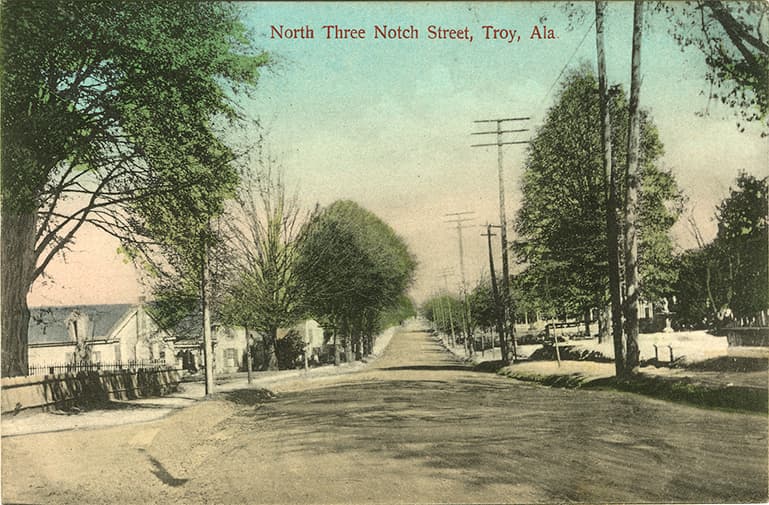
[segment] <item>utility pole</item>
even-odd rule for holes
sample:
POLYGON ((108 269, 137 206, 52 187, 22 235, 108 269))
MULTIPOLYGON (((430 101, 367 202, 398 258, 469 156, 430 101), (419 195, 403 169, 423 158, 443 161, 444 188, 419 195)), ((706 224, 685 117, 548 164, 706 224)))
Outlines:
POLYGON ((209 246, 207 238, 204 236, 201 242, 202 251, 201 280, 201 307, 203 315, 203 330, 204 352, 205 374, 205 392, 206 396, 213 394, 214 390, 213 365, 213 348, 211 330, 209 295, 210 285, 209 256, 209 246))
POLYGON ((606 5, 606 0, 595 0, 596 30, 596 41, 598 76, 601 122, 601 142, 603 150, 603 163, 605 184, 606 220, 608 263, 608 273, 610 300, 610 314, 609 318, 615 356, 615 374, 620 376, 625 368, 626 345, 622 325, 622 298, 620 268, 620 253, 617 184, 617 172, 612 155, 611 128, 611 118, 609 110, 609 96, 606 73, 606 63, 604 43, 604 12, 606 5))
MULTIPOLYGON (((503 145, 525 144, 529 141, 511 141, 503 142, 502 134, 528 131, 528 129, 522 129, 502 130, 502 123, 530 120, 530 117, 518 117, 514 118, 476 120, 475 123, 496 123, 496 130, 471 133, 475 135, 496 134, 496 142, 492 143, 475 144, 470 147, 477 147, 498 146, 498 166, 500 221, 500 235, 502 251, 503 278, 502 283, 502 301, 505 314, 505 320, 508 326, 506 333, 510 338, 510 342, 512 346, 512 355, 513 363, 517 358, 515 331, 515 322, 514 301, 510 289, 509 266, 509 258, 507 238, 507 223, 505 205, 504 178, 503 173, 503 145)), ((511 362, 506 338, 501 341, 502 358, 504 363, 511 362)))
MULTIPOLYGON (((480 236, 487 236, 489 259, 489 265, 491 277, 491 284, 495 307, 495 311, 496 329, 500 339, 500 347, 504 338, 504 314, 500 304, 500 299, 495 270, 493 257, 491 237, 497 235, 490 232, 492 227, 500 228, 487 223, 486 227, 488 231, 480 236)), ((492 341, 492 350, 494 346, 492 341)))
MULTIPOLYGON (((450 298, 447 301, 449 320, 451 331, 451 346, 453 347, 456 343, 456 339, 453 321, 453 317, 450 298)), ((447 297, 448 297, 448 277, 450 270, 444 269, 442 273, 444 280, 447 297)))
POLYGON ((470 337, 469 318, 469 309, 467 299, 467 288, 464 262, 463 239, 462 232, 463 228, 462 223, 473 220, 473 218, 466 218, 461 216, 473 214, 472 210, 463 212, 448 213, 444 216, 454 216, 455 219, 446 221, 451 223, 455 223, 458 235, 459 253, 461 281, 462 299, 463 303, 462 322, 465 336, 464 341, 465 353, 472 353, 472 349, 468 341, 470 337))

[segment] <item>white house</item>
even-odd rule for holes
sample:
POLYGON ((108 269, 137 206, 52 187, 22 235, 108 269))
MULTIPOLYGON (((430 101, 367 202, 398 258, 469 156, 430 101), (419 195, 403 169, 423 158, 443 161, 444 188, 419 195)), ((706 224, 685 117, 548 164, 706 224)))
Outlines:
POLYGON ((85 361, 92 363, 126 363, 132 361, 171 360, 174 355, 174 342, 172 336, 160 329, 143 305, 114 304, 110 305, 86 305, 31 308, 28 338, 28 355, 31 368, 85 361))
MULTIPOLYGON (((245 370, 247 366, 246 353, 247 340, 245 328, 237 326, 231 327, 214 323, 212 327, 212 336, 215 373, 232 373, 245 370)), ((200 317, 192 316, 180 324, 176 332, 178 338, 175 343, 176 360, 180 367, 190 371, 197 371, 204 366, 202 334, 202 322, 200 317)), ((320 355, 324 344, 323 329, 316 321, 310 319, 299 322, 293 327, 278 330, 277 339, 283 338, 291 331, 295 332, 301 336, 306 344, 308 355, 320 355)), ((262 341, 262 337, 256 330, 248 330, 251 341, 257 344, 262 341)))

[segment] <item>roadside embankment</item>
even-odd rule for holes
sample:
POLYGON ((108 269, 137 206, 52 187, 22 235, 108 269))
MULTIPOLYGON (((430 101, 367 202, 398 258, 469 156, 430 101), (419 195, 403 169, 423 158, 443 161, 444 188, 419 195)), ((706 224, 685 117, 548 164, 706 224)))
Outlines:
POLYGON ((554 362, 524 362, 501 368, 496 373, 521 381, 534 382, 553 387, 592 389, 611 389, 640 394, 665 400, 685 403, 703 408, 722 408, 753 412, 768 413, 767 372, 701 372, 663 368, 643 367, 639 373, 627 378, 615 377, 613 364, 581 361, 562 361, 560 367, 554 362))
MULTIPOLYGON (((465 356, 461 348, 453 349, 444 345, 447 351, 479 372, 497 373, 520 381, 537 383, 552 387, 592 389, 608 389, 639 394, 664 400, 683 403, 704 408, 719 408, 761 413, 769 413, 769 374, 766 360, 758 358, 734 358, 724 356, 686 364, 682 369, 680 363, 673 367, 643 366, 639 373, 627 378, 616 378, 614 363, 606 359, 591 362, 589 355, 579 354, 583 359, 562 359, 560 363, 553 360, 525 360, 505 367, 500 360, 492 361, 477 354, 470 357, 465 356)), ((542 354, 531 353, 532 357, 542 354)))

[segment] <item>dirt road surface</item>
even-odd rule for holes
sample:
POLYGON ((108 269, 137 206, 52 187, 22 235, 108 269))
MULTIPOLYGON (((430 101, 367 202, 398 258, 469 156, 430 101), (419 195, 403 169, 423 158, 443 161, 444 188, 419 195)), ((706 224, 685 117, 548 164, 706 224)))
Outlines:
POLYGON ((342 376, 290 382, 274 387, 276 398, 260 390, 244 390, 221 394, 153 422, 98 429, 70 431, 4 438, 2 442, 2 503, 338 503, 663 502, 767 502, 767 416, 698 409, 619 392, 554 389, 516 382, 496 375, 473 372, 456 361, 423 331, 404 331, 395 335, 386 353, 368 370, 342 376))

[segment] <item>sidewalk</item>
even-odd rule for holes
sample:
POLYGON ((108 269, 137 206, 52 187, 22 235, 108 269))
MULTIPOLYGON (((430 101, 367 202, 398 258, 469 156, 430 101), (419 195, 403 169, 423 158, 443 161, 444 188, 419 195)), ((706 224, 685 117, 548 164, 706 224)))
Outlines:
MULTIPOLYGON (((5 437, 51 432, 113 426, 154 421, 205 399, 205 382, 181 382, 178 391, 163 397, 147 398, 132 400, 112 401, 106 407, 77 413, 69 412, 23 412, 17 416, 3 415, 0 419, 0 436, 5 437)), ((356 372, 364 369, 381 356, 398 327, 394 327, 387 330, 377 338, 372 354, 363 361, 357 361, 349 364, 344 363, 339 366, 327 365, 316 368, 265 372, 254 372, 252 384, 248 385, 246 373, 239 373, 237 377, 220 380, 215 380, 215 393, 252 388, 266 388, 277 383, 342 375, 356 372)))

